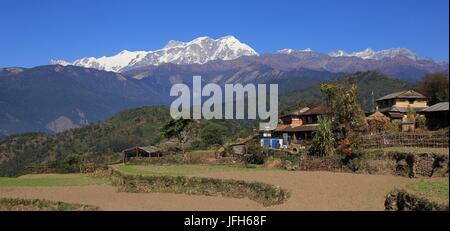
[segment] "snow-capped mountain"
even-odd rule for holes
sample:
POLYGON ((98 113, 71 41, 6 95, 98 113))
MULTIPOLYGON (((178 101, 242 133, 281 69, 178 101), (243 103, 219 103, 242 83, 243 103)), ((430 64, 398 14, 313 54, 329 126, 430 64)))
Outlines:
POLYGON ((154 65, 159 65, 163 63, 186 64, 203 64, 213 60, 232 60, 244 56, 258 56, 257 52, 249 46, 241 42, 233 36, 227 36, 217 39, 213 39, 206 36, 197 38, 189 42, 183 42, 171 40, 161 49, 154 51, 129 51, 125 50, 116 55, 108 57, 105 56, 98 58, 91 57, 78 59, 72 62, 68 62, 63 60, 52 60, 49 64, 72 65, 109 71, 120 72, 135 67, 154 65))
POLYGON ((304 53, 309 53, 314 52, 311 48, 307 48, 303 50, 296 50, 287 48, 283 48, 285 49, 282 49, 276 52, 279 54, 287 54, 304 53))
POLYGON ((331 52, 327 54, 316 52, 309 48, 302 50, 297 50, 285 48, 276 52, 279 54, 294 55, 301 55, 315 53, 320 54, 327 55, 334 58, 341 57, 357 57, 366 60, 381 60, 385 58, 405 57, 414 61, 418 61, 418 57, 410 50, 405 48, 394 48, 376 51, 370 48, 368 48, 362 51, 349 53, 345 51, 341 50, 331 52))
POLYGON ((365 49, 365 50, 357 52, 349 53, 346 52, 341 50, 329 53, 329 56, 334 57, 358 57, 364 59, 383 60, 381 59, 388 58, 394 58, 400 56, 406 57, 410 59, 415 61, 417 60, 417 56, 411 50, 404 48, 395 48, 387 49, 379 51, 375 51, 370 48, 365 49))

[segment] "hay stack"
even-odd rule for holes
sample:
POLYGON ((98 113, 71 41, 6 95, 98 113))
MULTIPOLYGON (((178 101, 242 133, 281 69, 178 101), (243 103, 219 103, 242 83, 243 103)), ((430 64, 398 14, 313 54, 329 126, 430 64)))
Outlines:
POLYGON ((386 126, 390 121, 390 119, 379 111, 376 111, 376 112, 367 117, 366 120, 371 131, 379 131, 384 130, 386 126))

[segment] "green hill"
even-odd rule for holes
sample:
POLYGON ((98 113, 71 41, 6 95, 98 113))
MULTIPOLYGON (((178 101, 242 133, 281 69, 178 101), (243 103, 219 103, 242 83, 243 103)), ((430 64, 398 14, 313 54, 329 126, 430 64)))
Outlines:
MULTIPOLYGON (((5 137, 0 142, 0 176, 11 176, 31 171, 45 171, 68 172, 77 171, 81 162, 98 162, 103 163, 111 161, 115 158, 119 159, 118 155, 122 150, 135 146, 155 145, 164 139, 161 134, 160 129, 170 118, 168 108, 152 106, 123 111, 105 122, 98 124, 89 125, 85 127, 51 135, 40 133, 30 133, 5 137)), ((359 101, 365 111, 371 111, 373 107, 372 100, 393 92, 415 87, 406 82, 388 77, 378 72, 363 72, 337 77, 329 81, 346 85, 357 84, 359 93, 359 101)), ((199 149, 206 148, 213 142, 220 140, 227 141, 250 134, 252 125, 256 125, 256 121, 202 120, 195 124, 195 132, 192 146, 199 149)), ((280 107, 281 113, 292 110, 301 106, 314 106, 320 104, 322 96, 317 84, 304 89, 280 95, 280 107)))
MULTIPOLYGON (((12 176, 32 171, 67 172, 76 172, 79 168, 79 164, 86 161, 104 163, 119 159, 118 154, 123 150, 135 146, 155 145, 164 139, 159 129, 170 119, 169 110, 163 107, 151 106, 127 110, 120 113, 101 124, 90 125, 82 128, 69 130, 55 135, 50 135, 42 133, 29 133, 7 137, 0 141, 0 176, 12 176)), ((225 140, 237 138, 237 136, 246 136, 251 129, 246 125, 232 121, 218 120, 207 121, 203 120, 195 124, 196 128, 193 136, 200 137, 204 133, 213 129, 220 131, 216 134, 225 140)), ((194 142, 197 148, 207 148, 209 144, 204 144, 198 137, 194 142)))
MULTIPOLYGON (((416 88, 416 86, 410 83, 397 79, 389 77, 379 72, 368 71, 370 72, 360 72, 339 77, 333 79, 327 82, 330 83, 337 83, 347 85, 356 84, 358 88, 358 101, 365 111, 373 111, 374 107, 374 102, 376 99, 393 92, 409 89, 416 88)), ((322 99, 322 95, 320 91, 320 84, 316 84, 303 90, 291 92, 280 96, 280 108, 282 108, 284 112, 294 110, 300 107, 307 106, 311 107, 320 104, 322 99)))

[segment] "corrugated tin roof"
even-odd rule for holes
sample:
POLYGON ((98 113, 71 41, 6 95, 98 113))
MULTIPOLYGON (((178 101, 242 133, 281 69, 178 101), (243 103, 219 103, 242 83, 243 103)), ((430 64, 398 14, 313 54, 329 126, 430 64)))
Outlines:
MULTIPOLYGON (((386 112, 393 112, 406 113, 408 109, 407 107, 400 107, 395 106, 391 107, 385 108, 378 110, 383 113, 386 112)), ((427 108, 428 107, 412 107, 413 110, 417 112, 421 111, 427 108)))
POLYGON ((377 101, 390 99, 403 98, 408 98, 421 99, 425 99, 429 97, 424 96, 424 95, 413 90, 405 90, 407 91, 402 91, 389 94, 382 97, 376 100, 377 101))
POLYGON ((403 114, 396 112, 389 112, 389 116, 392 118, 403 118, 403 114))
POLYGON ((142 150, 148 153, 153 153, 160 152, 161 150, 160 148, 153 146, 145 146, 143 147, 135 147, 124 150, 124 152, 126 152, 138 149, 142 150))
POLYGON ((306 111, 300 114, 301 115, 305 116, 308 115, 321 115, 329 113, 329 111, 327 107, 325 106, 320 106, 313 108, 306 111))
POLYGON ((430 112, 445 111, 449 111, 449 102, 441 102, 426 108, 421 111, 424 112, 430 112))
POLYGON ((302 108, 301 108, 291 113, 281 116, 280 118, 282 118, 294 116, 298 116, 298 115, 307 111, 311 109, 308 107, 304 107, 302 108))

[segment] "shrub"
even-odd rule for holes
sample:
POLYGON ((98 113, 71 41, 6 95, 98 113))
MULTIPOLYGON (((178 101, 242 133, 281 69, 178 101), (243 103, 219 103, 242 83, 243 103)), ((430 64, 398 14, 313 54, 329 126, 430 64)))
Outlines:
POLYGON ((265 160, 265 157, 263 153, 261 152, 253 152, 255 153, 247 154, 242 156, 242 161, 246 164, 264 164, 265 160))
POLYGON ((204 145, 204 146, 208 147, 214 145, 222 145, 224 142, 224 137, 226 133, 227 129, 226 127, 220 125, 214 124, 209 124, 203 128, 200 133, 200 136, 204 145))
POLYGON ((275 205, 284 203, 290 196, 289 192, 273 185, 257 182, 249 182, 238 180, 195 177, 173 176, 151 176, 129 175, 125 175, 112 169, 111 176, 113 184, 119 188, 122 191, 139 193, 144 192, 161 192, 180 193, 197 195, 220 196, 238 198, 242 198, 246 197, 257 202, 267 206, 275 205))
POLYGON ((241 161, 242 161, 246 164, 264 164, 266 157, 263 152, 262 148, 258 145, 254 143, 250 143, 247 147, 247 154, 241 156, 241 161))
POLYGON ((394 133, 399 131, 400 129, 401 121, 399 120, 394 120, 392 121, 386 125, 386 131, 389 133, 394 133))
POLYGON ((326 117, 320 116, 319 115, 318 122, 318 127, 314 137, 313 142, 309 149, 309 153, 312 155, 316 155, 320 156, 327 155, 331 155, 335 153, 334 147, 335 141, 335 139, 332 130, 332 124, 330 119, 326 117))
POLYGON ((75 211, 73 210, 82 211, 95 211, 100 209, 95 206, 88 205, 74 204, 62 202, 55 202, 46 200, 34 199, 16 199, 0 198, 0 211, 7 211, 26 210, 49 211, 75 211))

